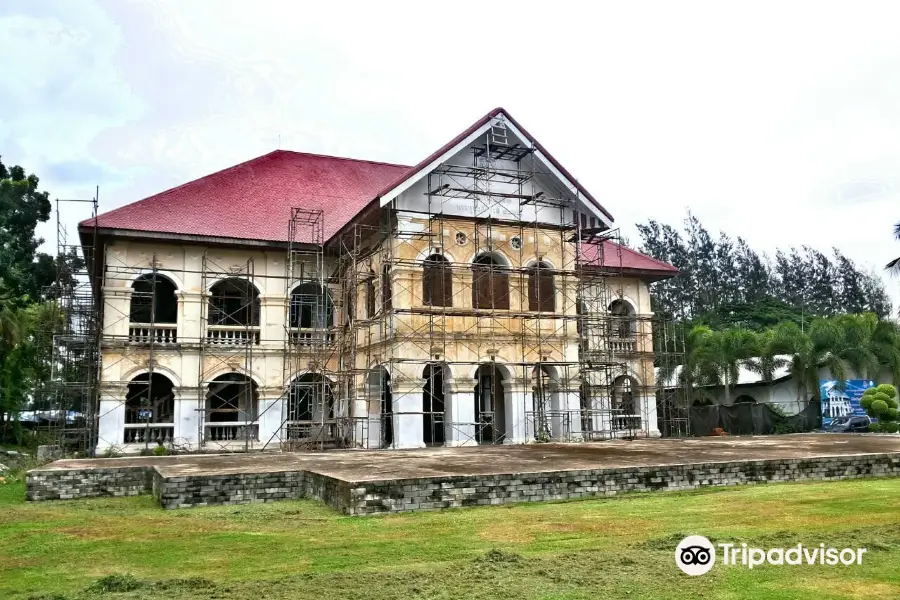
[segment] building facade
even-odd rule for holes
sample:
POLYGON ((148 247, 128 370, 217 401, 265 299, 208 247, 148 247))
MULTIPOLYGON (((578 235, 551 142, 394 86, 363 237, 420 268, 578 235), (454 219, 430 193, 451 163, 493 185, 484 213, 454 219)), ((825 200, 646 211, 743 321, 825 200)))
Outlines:
POLYGON ((623 246, 617 241, 611 215, 503 109, 495 109, 415 167, 277 151, 80 223, 81 238, 103 251, 94 268, 102 311, 97 451, 141 452, 160 445, 189 451, 332 448, 409 448, 584 440, 659 435, 659 401, 653 375, 655 352, 649 283, 675 275, 674 268, 623 246))

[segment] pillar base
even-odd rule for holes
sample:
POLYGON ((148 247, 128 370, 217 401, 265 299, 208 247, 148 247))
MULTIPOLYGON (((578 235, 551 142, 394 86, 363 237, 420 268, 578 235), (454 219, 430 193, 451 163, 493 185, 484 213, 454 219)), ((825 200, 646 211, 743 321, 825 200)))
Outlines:
POLYGON ((445 442, 444 447, 471 447, 479 445, 477 441, 473 439, 466 440, 449 440, 445 442))

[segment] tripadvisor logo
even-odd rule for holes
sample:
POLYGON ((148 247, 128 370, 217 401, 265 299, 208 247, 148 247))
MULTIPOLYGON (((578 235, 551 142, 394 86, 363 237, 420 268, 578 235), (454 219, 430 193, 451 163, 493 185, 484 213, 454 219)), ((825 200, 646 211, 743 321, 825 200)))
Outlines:
POLYGON ((749 569, 766 564, 780 566, 818 565, 833 566, 842 565, 846 566, 862 564, 863 555, 868 551, 864 548, 850 548, 838 549, 820 544, 816 546, 808 547, 801 544, 787 548, 778 548, 764 549, 750 546, 746 544, 722 543, 714 544, 705 536, 693 535, 685 538, 676 546, 675 557, 676 565, 685 573, 692 576, 702 575, 708 572, 716 564, 717 554, 724 565, 745 567, 749 569))

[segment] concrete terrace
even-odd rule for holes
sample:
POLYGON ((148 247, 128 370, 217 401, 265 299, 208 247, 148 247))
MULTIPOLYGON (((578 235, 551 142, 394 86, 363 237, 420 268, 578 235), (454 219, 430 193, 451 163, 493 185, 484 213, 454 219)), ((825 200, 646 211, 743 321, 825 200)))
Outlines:
POLYGON ((98 459, 69 459, 56 461, 34 471, 103 469, 129 467, 154 467, 166 477, 310 471, 341 480, 358 482, 447 476, 553 472, 605 468, 609 469, 757 460, 793 459, 900 452, 900 436, 825 434, 798 434, 777 436, 715 437, 679 439, 662 439, 571 444, 544 444, 372 451, 336 451, 305 453, 256 453, 98 459))

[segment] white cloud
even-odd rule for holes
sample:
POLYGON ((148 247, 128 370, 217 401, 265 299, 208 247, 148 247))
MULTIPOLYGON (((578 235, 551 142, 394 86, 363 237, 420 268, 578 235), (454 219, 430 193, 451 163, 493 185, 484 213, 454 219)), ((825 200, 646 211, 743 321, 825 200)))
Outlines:
MULTIPOLYGON (((262 153, 280 147, 414 163, 494 106, 504 105, 603 201, 632 240, 638 239, 631 224, 651 218, 677 224, 689 206, 708 228, 743 236, 760 249, 807 244, 826 250, 836 243, 853 258, 877 269, 900 251, 889 226, 900 218, 897 171, 900 161, 900 38, 895 34, 900 8, 891 3, 798 2, 743 5, 717 2, 584 3, 579 6, 531 2, 430 4, 418 2, 297 3, 264 1, 168 0, 147 2, 103 2, 100 9, 56 2, 55 20, 44 15, 16 17, 42 20, 49 29, 64 27, 92 35, 89 48, 37 63, 47 86, 59 85, 71 70, 89 74, 95 84, 72 89, 102 90, 103 111, 76 101, 68 118, 47 102, 19 121, 16 141, 29 154, 53 154, 58 163, 78 156, 111 166, 127 183, 102 189, 106 209, 262 153), (79 115, 77 132, 67 147, 37 123, 62 123, 79 115)), ((885 280, 900 304, 900 281, 885 280)), ((25 84, 28 97, 39 89, 33 80, 25 84)))

